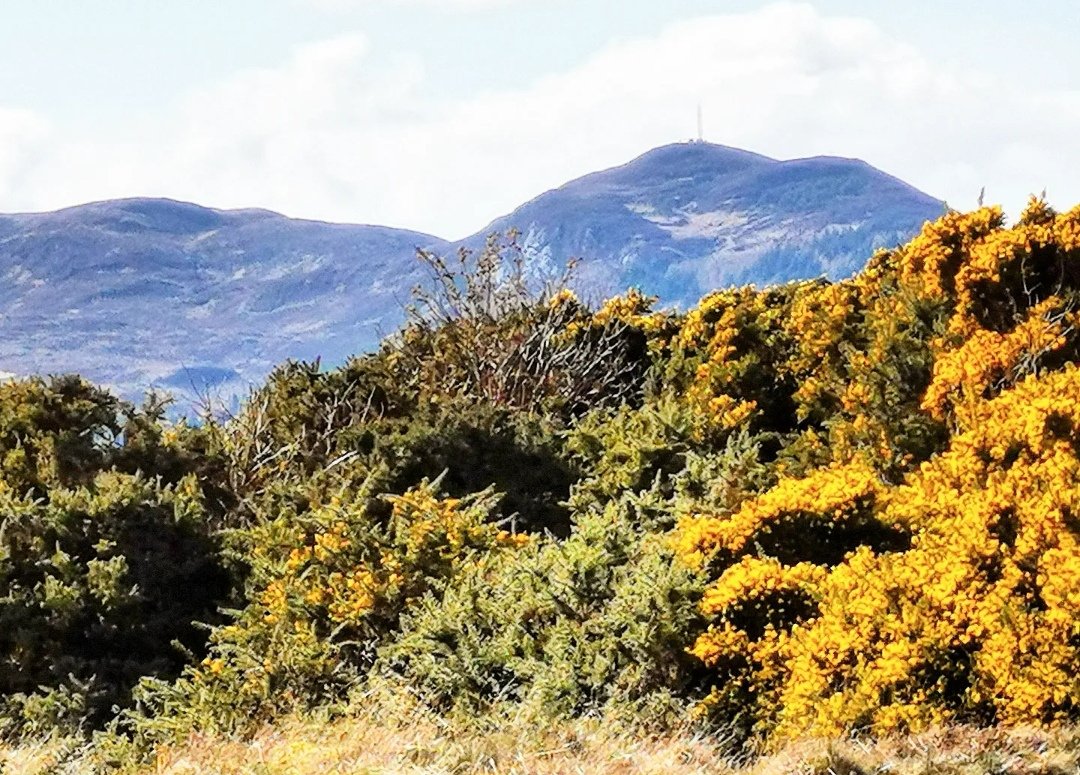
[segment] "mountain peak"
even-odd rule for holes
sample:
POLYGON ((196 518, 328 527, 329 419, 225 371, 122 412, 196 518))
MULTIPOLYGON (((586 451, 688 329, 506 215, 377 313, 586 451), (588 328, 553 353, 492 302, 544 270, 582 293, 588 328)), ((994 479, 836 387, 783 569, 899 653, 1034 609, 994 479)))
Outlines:
POLYGON ((225 212, 182 201, 163 198, 136 197, 123 199, 99 201, 78 205, 51 212, 19 214, 11 217, 28 223, 37 224, 52 230, 65 230, 73 227, 96 228, 117 233, 155 232, 196 234, 219 228, 228 217, 225 212))
POLYGON ((784 161, 732 147, 704 142, 683 142, 654 148, 625 164, 576 179, 529 202, 466 242, 469 247, 479 247, 482 234, 518 228, 534 262, 556 264, 571 256, 583 258, 583 270, 598 295, 624 289, 628 280, 672 303, 691 304, 712 288, 741 283, 764 284, 824 276, 836 279, 856 271, 876 248, 901 243, 942 212, 942 203, 862 161, 824 156, 784 161))
POLYGON ((746 166, 776 163, 777 160, 767 156, 731 146, 703 141, 694 140, 663 145, 647 151, 629 162, 627 166, 642 163, 684 163, 688 161, 718 165, 735 165, 746 166))
POLYGON ((630 181, 639 181, 643 179, 678 179, 729 175, 778 163, 773 159, 762 155, 723 145, 694 141, 665 145, 652 149, 622 165, 594 173, 567 184, 568 187, 579 185, 587 187, 597 183, 618 185, 630 181))

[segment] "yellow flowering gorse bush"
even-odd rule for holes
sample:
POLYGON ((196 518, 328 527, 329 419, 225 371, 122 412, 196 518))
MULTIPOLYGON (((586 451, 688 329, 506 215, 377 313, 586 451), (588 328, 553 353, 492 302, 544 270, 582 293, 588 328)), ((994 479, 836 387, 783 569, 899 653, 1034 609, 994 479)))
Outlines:
MULTIPOLYGON (((698 707, 699 712, 750 716, 749 726, 775 740, 808 733, 834 735, 854 727, 907 731, 955 721, 1047 726, 1077 718, 1080 698, 1080 370, 1073 366, 1080 281, 1080 208, 1061 215, 1034 199, 1015 227, 1005 228, 999 208, 945 216, 904 247, 877 255, 861 275, 836 285, 807 284, 796 290, 785 325, 789 353, 776 370, 801 382, 794 394, 801 418, 822 418, 827 437, 812 427, 795 433, 826 458, 725 513, 684 517, 672 541, 680 560, 713 576, 700 605, 709 625, 690 649, 715 674, 714 688, 698 707)), ((715 364, 730 358, 740 322, 723 318, 724 332, 706 333, 707 305, 684 330, 688 338, 708 336, 715 364)))

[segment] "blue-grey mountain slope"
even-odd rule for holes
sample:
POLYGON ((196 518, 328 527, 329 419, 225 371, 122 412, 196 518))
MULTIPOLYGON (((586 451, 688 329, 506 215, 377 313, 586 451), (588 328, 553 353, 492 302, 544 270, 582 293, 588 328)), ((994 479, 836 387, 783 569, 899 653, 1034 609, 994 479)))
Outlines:
POLYGON ((535 272, 558 271, 570 257, 581 258, 580 285, 597 296, 636 286, 670 304, 689 305, 714 287, 747 282, 762 284, 825 275, 836 279, 856 271, 876 247, 900 244, 943 210, 942 203, 857 160, 830 158, 783 161, 704 142, 660 147, 621 167, 591 174, 539 197, 470 238, 453 245, 430 235, 376 226, 343 225, 292 219, 264 210, 221 211, 169 200, 137 199, 96 203, 49 213, 0 216, 0 374, 78 372, 134 397, 153 384, 182 391, 217 384, 225 394, 239 392, 284 359, 321 357, 329 364, 371 348, 402 321, 401 307, 423 274, 414 254, 419 246, 442 252, 481 246, 488 233, 516 228, 535 272))
POLYGON ((419 278, 416 248, 446 249, 446 242, 427 235, 375 226, 340 225, 291 219, 262 210, 220 211, 168 200, 134 199, 91 204, 51 213, 0 217, 0 371, 19 374, 78 372, 133 396, 153 384, 183 391, 226 382, 231 390, 263 377, 272 366, 286 359, 322 356, 333 361, 375 345, 419 278))
POLYGON ((754 283, 760 285, 821 276, 837 279, 856 272, 877 247, 896 245, 910 238, 925 221, 942 215, 944 204, 859 160, 827 157, 781 161, 721 145, 693 142, 657 148, 623 166, 585 176, 533 200, 464 242, 477 247, 488 232, 517 228, 528 256, 537 264, 561 265, 570 255, 582 259, 583 281, 602 294, 634 284, 670 303, 693 304, 707 291, 734 284, 754 283))

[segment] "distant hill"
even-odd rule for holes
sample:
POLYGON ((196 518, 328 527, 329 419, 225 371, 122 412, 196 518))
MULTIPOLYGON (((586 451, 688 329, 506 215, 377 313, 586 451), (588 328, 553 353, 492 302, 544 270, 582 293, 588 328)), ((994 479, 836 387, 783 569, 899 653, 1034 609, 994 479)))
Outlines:
POLYGON ((168 200, 135 199, 91 204, 46 214, 0 216, 0 344, 0 370, 21 374, 77 371, 133 395, 154 383, 177 390, 247 384, 287 358, 342 357, 357 349, 371 346, 396 323, 400 307, 419 278, 416 248, 447 249, 445 242, 429 235, 375 226, 342 225, 296 220, 262 210, 219 211, 168 200))
POLYGON ((621 167, 591 174, 544 194, 494 222, 464 244, 479 245, 486 233, 515 227, 534 262, 560 264, 569 256, 582 257, 587 281, 601 293, 635 284, 667 301, 689 305, 714 288, 737 284, 768 284, 821 276, 838 279, 857 271, 876 248, 905 242, 926 220, 941 216, 945 204, 858 160, 827 157, 781 161, 745 151, 707 143, 684 143, 657 148, 621 167))
POLYGON ((421 275, 414 254, 419 246, 447 253, 461 246, 479 248, 488 232, 517 228, 533 269, 560 268, 570 256, 582 258, 581 285, 596 297, 635 285, 671 304, 691 304, 713 287, 749 282, 764 284, 824 275, 835 279, 855 272, 876 247, 899 244, 942 211, 943 203, 860 161, 824 157, 787 162, 708 143, 685 143, 658 148, 621 167, 589 175, 539 197, 462 242, 452 244, 434 236, 378 226, 344 225, 292 219, 264 210, 221 211, 169 200, 137 199, 95 203, 49 213, 0 216, 0 374, 79 372, 133 397, 152 384, 184 392, 205 387, 236 392, 286 358, 315 358, 333 362, 372 347, 400 322, 401 306, 421 275))

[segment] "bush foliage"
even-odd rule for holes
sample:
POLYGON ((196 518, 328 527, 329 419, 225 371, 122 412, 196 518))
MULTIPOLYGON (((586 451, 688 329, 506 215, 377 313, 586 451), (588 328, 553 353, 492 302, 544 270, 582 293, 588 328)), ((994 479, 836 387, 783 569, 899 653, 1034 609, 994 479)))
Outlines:
POLYGON ((231 734, 295 712, 337 711, 397 694, 447 716, 546 720, 596 715, 658 728, 695 719, 772 744, 807 733, 915 730, 945 722, 1054 726, 1080 715, 1080 373, 1074 365, 1080 345, 1080 209, 1061 214, 1035 199, 1013 227, 996 208, 946 214, 904 247, 879 252, 849 281, 719 290, 685 313, 655 311, 654 301, 633 290, 592 309, 559 284, 535 282, 512 237, 451 261, 423 253, 433 283, 419 292, 404 328, 377 351, 330 370, 311 363, 284 363, 234 416, 171 424, 155 398, 138 410, 73 377, 0 384, 0 575, 0 692, 8 725, 103 724, 119 710, 117 730, 143 744, 176 738, 197 730, 231 734))
POLYGON ((0 693, 7 724, 45 728, 57 724, 99 723, 110 716, 115 705, 128 704, 133 687, 144 676, 176 677, 191 654, 201 651, 205 638, 192 623, 218 621, 217 608, 228 599, 232 585, 213 531, 217 505, 200 483, 199 472, 215 466, 199 433, 183 426, 161 427, 160 405, 152 401, 139 411, 76 378, 10 382, 0 385, 0 438, 4 439, 0 481, 0 693))

